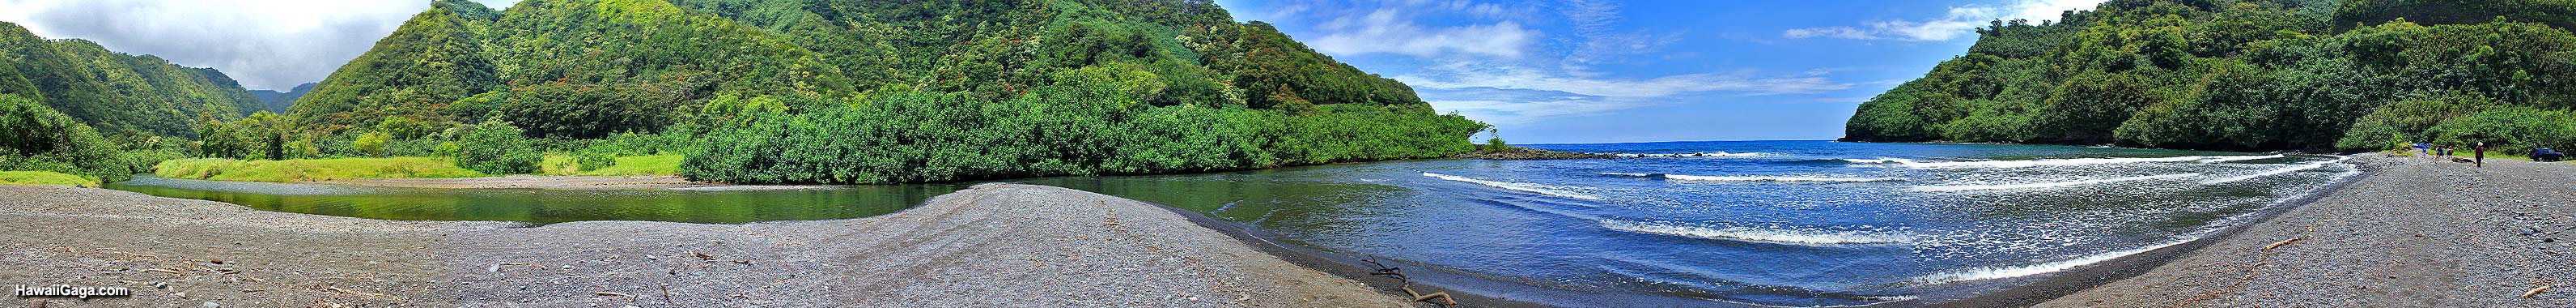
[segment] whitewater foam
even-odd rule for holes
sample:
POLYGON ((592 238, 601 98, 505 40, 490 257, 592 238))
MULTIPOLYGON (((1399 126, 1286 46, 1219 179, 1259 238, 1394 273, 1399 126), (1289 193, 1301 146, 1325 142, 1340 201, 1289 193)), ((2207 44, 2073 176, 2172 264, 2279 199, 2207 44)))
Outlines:
POLYGON ((1764 176, 1706 176, 1684 175, 1668 175, 1663 176, 1671 180, 1694 181, 1739 182, 1865 182, 1904 181, 1904 178, 1883 177, 1871 178, 1841 177, 1786 177, 1764 176))
POLYGON ((1602 220, 1598 222, 1602 227, 1620 231, 1725 240, 1807 245, 1882 244, 1898 244, 1915 242, 1914 236, 1900 234, 1888 234, 1854 231, 1795 230, 1777 229, 1759 229, 1741 226, 1717 228, 1673 224, 1641 222, 1618 220, 1602 220))
POLYGON ((2286 157, 2285 155, 2262 155, 2258 156, 2224 156, 2208 157, 2200 162, 2207 163, 2231 162, 2238 161, 2255 160, 2281 158, 2286 157))
POLYGON ((2074 259, 2020 266, 1982 267, 1955 271, 1943 272, 1919 277, 1911 281, 1921 284, 1935 284, 1953 282, 2020 277, 2061 271, 2073 268, 2181 244, 2189 242, 2189 238, 2143 247, 2085 256, 2074 259))
POLYGON ((1716 176, 1682 175, 1655 173, 1606 173, 1599 173, 1605 175, 1651 178, 1657 178, 1680 181, 1725 182, 1869 182, 1902 181, 1906 178, 1882 177, 1814 177, 1782 176, 1716 176))
POLYGON ((1446 180, 1471 183, 1509 190, 1519 191, 1566 198, 1599 201, 1601 197, 1588 194, 1561 190, 1561 187, 1539 184, 1493 181, 1441 174, 1426 172, 1422 172, 1424 176, 1446 180))
POLYGON ((2199 162, 2210 163, 2281 158, 2285 155, 2259 155, 2257 156, 2191 156, 2136 158, 2084 158, 2017 160, 1991 160, 1936 162, 1920 162, 1912 160, 1891 158, 1871 159, 1843 159, 1855 164, 1884 165, 1892 164, 1910 168, 1930 169, 1937 168, 2012 168, 2115 164, 2199 162))
POLYGON ((1721 152, 1677 153, 1646 153, 1642 154, 1634 153, 1617 153, 1612 155, 1624 157, 1638 158, 1647 157, 1758 157, 1771 155, 1769 153, 1751 152, 1739 153, 1721 152))
POLYGON ((2201 173, 2186 173, 2182 174, 2173 174, 2074 181, 2019 184, 1975 185, 1916 186, 1909 190, 1920 192, 1943 192, 1989 190, 2024 189, 2053 188, 2101 184, 2134 181, 2198 177, 2201 173))
POLYGON ((2327 163, 2311 163, 2309 164, 2302 164, 2289 167, 2279 168, 2246 175, 2225 178, 2205 180, 2198 183, 2206 185, 2228 183, 2281 174, 2325 167, 2327 163))
POLYGON ((1853 164, 1913 164, 1917 162, 1909 159, 1893 158, 1880 158, 1876 159, 1840 159, 1846 162, 1853 164))

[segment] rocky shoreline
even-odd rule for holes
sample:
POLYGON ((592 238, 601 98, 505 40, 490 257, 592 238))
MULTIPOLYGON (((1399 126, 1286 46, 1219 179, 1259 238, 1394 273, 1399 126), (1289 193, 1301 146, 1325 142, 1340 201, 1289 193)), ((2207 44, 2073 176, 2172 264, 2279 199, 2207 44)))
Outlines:
POLYGON ((1454 155, 1453 158, 1501 160, 1545 160, 1568 159, 1594 159, 1621 158, 1617 155, 1592 153, 1563 152, 1521 147, 1512 147, 1499 151, 1484 151, 1485 145, 1477 145, 1478 150, 1471 152, 1454 155))
POLYGON ((0 230, 0 284, 127 287, 132 296, 83 298, 0 298, 0 306, 89 307, 312 306, 415 307, 534 307, 921 306, 1277 306, 1382 307, 1410 305, 1406 301, 1351 280, 1293 264, 1151 204, 1062 188, 1009 184, 987 184, 936 198, 905 212, 866 218, 720 225, 627 221, 588 221, 539 226, 497 222, 391 221, 260 211, 226 203, 155 197, 130 192, 54 186, 0 186, 0 224, 19 227, 0 230))

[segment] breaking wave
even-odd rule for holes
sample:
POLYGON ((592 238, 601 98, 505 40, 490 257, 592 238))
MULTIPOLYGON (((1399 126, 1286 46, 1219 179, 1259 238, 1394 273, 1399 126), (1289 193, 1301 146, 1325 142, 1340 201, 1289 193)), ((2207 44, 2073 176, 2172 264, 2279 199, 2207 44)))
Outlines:
POLYGON ((2014 266, 1981 267, 1962 270, 1937 273, 1916 278, 1912 282, 1922 284, 1935 284, 1952 282, 2020 277, 2061 271, 2087 265, 2184 243, 2190 241, 2186 239, 2174 241, 2138 248, 2085 256, 2073 259, 2029 265, 2014 266))
POLYGON ((2210 157, 2200 162, 2207 163, 2230 162, 2238 161, 2255 160, 2281 158, 2286 157, 2285 155, 2261 155, 2257 156, 2224 156, 2210 157))
POLYGON ((1910 189, 1914 191, 1923 192, 1940 192, 1990 190, 2023 189, 2052 188, 2101 184, 2134 181, 2164 179, 2184 178, 2200 176, 2200 173, 2175 174, 2116 178, 2075 181, 2019 184, 1975 185, 1916 186, 1910 189))
POLYGON ((1752 152, 1734 153, 1719 151, 1721 152, 1681 153, 1663 153, 1659 154, 1655 153, 1638 154, 1634 153, 1613 153, 1612 155, 1623 157, 1639 158, 1646 157, 1758 157, 1772 155, 1768 153, 1752 152))
POLYGON ((1563 188, 1555 186, 1539 184, 1507 182, 1485 180, 1426 172, 1422 172, 1423 176, 1446 180, 1478 184, 1491 187, 1539 194, 1558 197, 1587 200, 1600 201, 1601 197, 1589 194, 1562 190, 1563 188))
POLYGON ((1724 240, 1806 245, 1881 244, 1911 243, 1915 241, 1914 236, 1899 234, 1887 234, 1859 231, 1788 230, 1774 229, 1760 229, 1745 227, 1726 227, 1722 228, 1615 220, 1603 220, 1598 223, 1603 227, 1620 231, 1724 240))
POLYGON ((2142 158, 2082 158, 2060 159, 1958 161, 1944 162, 1919 162, 1914 160, 1891 158, 1869 159, 1843 159, 1854 164, 1877 165, 1897 165, 1910 168, 2010 168, 2115 164, 2197 162, 2208 163, 2281 158, 2285 155, 2262 155, 2258 156, 2189 156, 2142 158))
POLYGON ((1680 181, 1727 182, 1867 182, 1902 181, 1906 178, 1884 177, 1808 177, 1786 176, 1715 176, 1681 175, 1654 173, 1600 173, 1604 175, 1625 176, 1647 178, 1657 178, 1680 181))
POLYGON ((2246 180, 2263 177, 2284 174, 2292 172, 2300 171, 2325 167, 2328 163, 2310 163, 2281 168, 2240 176, 2217 179, 2205 180, 2198 183, 2203 184, 2219 184, 2246 180))

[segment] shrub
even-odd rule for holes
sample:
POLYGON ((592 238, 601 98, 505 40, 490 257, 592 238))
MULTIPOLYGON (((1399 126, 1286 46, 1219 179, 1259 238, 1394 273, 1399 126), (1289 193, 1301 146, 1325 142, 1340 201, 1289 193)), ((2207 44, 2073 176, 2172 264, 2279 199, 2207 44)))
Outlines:
POLYGON ((385 151, 386 144, 391 141, 391 135, 384 132, 371 132, 362 134, 351 143, 351 147, 359 153, 369 157, 379 157, 383 155, 385 151))
POLYGON ((584 171, 594 171, 615 166, 617 162, 614 154, 604 151, 586 151, 588 150, 574 153, 578 169, 584 171))
POLYGON ((2534 108, 2517 106, 2491 109, 2444 121, 2428 130, 2434 143, 2467 150, 2479 142, 2486 142, 2488 153, 2527 153, 2534 147, 2565 148, 2576 141, 2576 115, 2563 111, 2547 111, 2534 108))
POLYGON ((534 141, 522 136, 523 131, 507 122, 494 120, 475 125, 454 143, 457 148, 454 157, 456 164, 467 169, 489 174, 524 174, 538 171, 538 164, 543 158, 534 141))

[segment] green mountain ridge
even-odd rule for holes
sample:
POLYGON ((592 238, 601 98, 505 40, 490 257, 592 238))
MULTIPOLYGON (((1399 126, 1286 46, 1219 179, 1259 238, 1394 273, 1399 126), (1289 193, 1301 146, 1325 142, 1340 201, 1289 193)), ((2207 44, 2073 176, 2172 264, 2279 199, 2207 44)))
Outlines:
POLYGON ((2230 150, 2382 150, 2420 141, 2461 148, 2485 141, 2510 154, 2536 147, 2576 146, 2576 55, 2576 39, 2566 29, 2576 1, 2550 0, 2471 1, 2465 0, 2120 0, 2103 3, 2093 11, 2068 12, 2058 23, 1997 22, 1978 31, 1980 38, 1967 54, 1942 63, 1923 77, 1903 84, 1862 104, 1847 124, 1845 141, 1929 141, 2106 144, 2163 148, 2230 150))
POLYGON ((0 22, 0 94, 19 96, 39 102, 107 134, 147 133, 162 136, 189 137, 194 135, 193 128, 205 119, 234 119, 263 108, 263 103, 222 72, 208 68, 182 67, 152 55, 132 55, 111 51, 87 40, 42 38, 14 23, 0 22))
POLYGON ((685 175, 715 181, 859 183, 939 181, 1034 176, 1211 171, 1322 163, 1444 156, 1471 150, 1465 139, 1485 126, 1458 116, 1435 114, 1408 86, 1332 60, 1262 23, 1235 23, 1223 9, 1205 0, 901 1, 849 0, 528 0, 498 11, 464 0, 440 0, 298 99, 287 114, 327 146, 337 136, 384 130, 386 120, 465 129, 505 123, 533 138, 590 140, 640 134, 692 140, 685 175), (821 146, 813 152, 778 152, 787 146, 821 146), (863 124, 880 132, 856 135, 848 125, 863 124))

